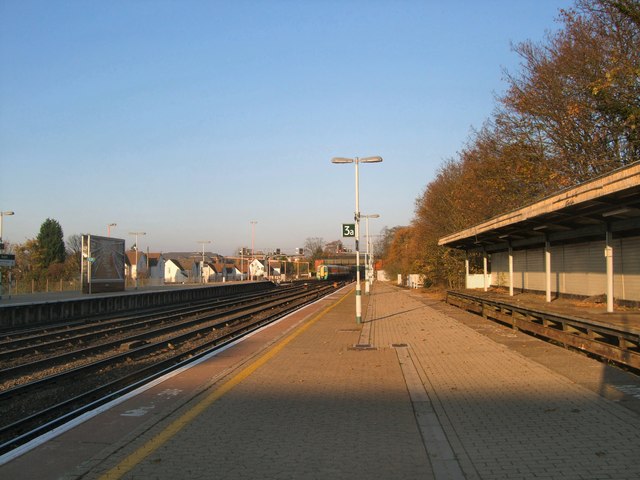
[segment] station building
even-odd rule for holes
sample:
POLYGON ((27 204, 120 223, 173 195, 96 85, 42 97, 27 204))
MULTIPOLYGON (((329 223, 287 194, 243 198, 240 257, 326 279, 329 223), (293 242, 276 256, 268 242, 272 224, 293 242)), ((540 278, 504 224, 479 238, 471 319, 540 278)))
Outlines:
POLYGON ((532 204, 492 218, 475 226, 440 238, 438 244, 467 252, 466 278, 469 279, 469 252, 479 252, 483 259, 482 288, 506 287, 512 296, 515 290, 545 293, 548 303, 555 297, 566 296, 586 297, 606 294, 607 311, 612 312, 614 302, 640 304, 640 161, 574 187, 563 190, 532 204))

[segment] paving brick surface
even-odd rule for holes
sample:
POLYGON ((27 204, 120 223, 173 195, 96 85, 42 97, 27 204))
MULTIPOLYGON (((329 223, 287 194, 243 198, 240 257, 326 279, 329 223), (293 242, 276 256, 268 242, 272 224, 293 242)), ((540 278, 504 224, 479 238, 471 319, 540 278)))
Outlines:
MULTIPOLYGON (((395 350, 391 348, 356 349, 361 328, 355 324, 352 292, 348 299, 287 345, 282 351, 208 408, 200 416, 123 476, 127 479, 174 478, 284 479, 316 478, 423 479, 434 478, 395 350)), ((115 455, 90 474, 97 476, 115 466, 123 457, 115 455)), ((158 433, 159 427, 127 448, 131 450, 158 433)))
POLYGON ((640 479, 640 416, 492 340, 420 301, 412 292, 377 282, 370 296, 363 296, 364 325, 355 325, 353 290, 341 303, 314 322, 247 376, 237 375, 238 383, 161 442, 157 441, 176 418, 197 408, 207 391, 187 402, 177 411, 126 440, 74 478, 98 478, 108 472, 112 478, 139 479, 347 479, 640 479), (148 455, 136 454, 148 441, 157 445, 148 455), (136 460, 127 469, 117 470, 132 454, 136 460))
POLYGON ((442 424, 467 476, 476 475, 483 479, 506 478, 574 478, 578 479, 610 478, 625 479, 640 478, 640 416, 574 383, 539 364, 531 361, 416 300, 407 291, 401 292, 387 285, 376 284, 374 343, 384 345, 407 342, 442 424))

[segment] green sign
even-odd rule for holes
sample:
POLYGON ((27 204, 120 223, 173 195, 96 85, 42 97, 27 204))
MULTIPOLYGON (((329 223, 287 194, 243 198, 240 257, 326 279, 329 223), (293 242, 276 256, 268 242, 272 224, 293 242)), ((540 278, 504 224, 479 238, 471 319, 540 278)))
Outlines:
POLYGON ((345 237, 355 237, 355 224, 342 224, 342 236, 345 237))

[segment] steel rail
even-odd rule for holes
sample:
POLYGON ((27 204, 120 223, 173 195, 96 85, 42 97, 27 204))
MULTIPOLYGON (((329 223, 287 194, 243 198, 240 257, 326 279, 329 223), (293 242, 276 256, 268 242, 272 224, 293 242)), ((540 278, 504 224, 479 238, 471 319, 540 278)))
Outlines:
POLYGON ((94 320, 85 320, 78 322, 48 325, 42 328, 29 330, 29 335, 22 336, 23 331, 6 332, 2 335, 8 340, 0 340, 0 361, 27 353, 31 350, 40 350, 45 346, 54 346, 78 339, 83 340, 91 338, 91 334, 100 335, 104 332, 119 326, 131 326, 133 321, 141 322, 163 318, 159 314, 166 316, 195 313, 214 307, 219 308, 246 302, 258 298, 278 295, 286 289, 273 289, 262 292, 246 294, 238 294, 192 302, 172 308, 159 308, 145 309, 135 314, 128 313, 126 314, 107 318, 103 315, 94 320))
MULTIPOLYGON (((266 299, 262 299, 248 306, 245 304, 219 312, 211 313, 211 308, 200 310, 190 318, 183 320, 183 314, 175 315, 175 321, 162 327, 147 329, 143 332, 94 345, 76 349, 0 370, 0 381, 6 381, 11 378, 45 367, 49 368, 69 361, 118 349, 123 345, 146 341, 150 339, 195 326, 200 327, 185 335, 195 335, 207 330, 220 328, 220 325, 235 321, 234 315, 247 316, 258 312, 273 305, 278 305, 302 294, 298 291, 287 290, 279 295, 275 301, 273 297, 266 299), (219 323, 202 325, 217 319, 222 319, 219 323)), ((99 366, 101 362, 108 362, 111 357, 115 359, 123 355, 136 355, 138 351, 143 351, 147 346, 142 346, 86 365, 87 368, 94 364, 99 366)), ((42 379, 23 385, 25 389, 33 383, 35 389, 40 387, 42 379)), ((21 386, 8 390, 0 391, 0 400, 8 394, 21 386)), ((164 317, 161 323, 166 324, 169 320, 164 317)), ((122 329, 118 328, 116 333, 121 333, 122 329)), ((161 341, 165 343, 174 339, 161 341)), ((149 324, 148 320, 141 323, 149 324)), ((212 308, 218 309, 218 305, 212 308)), ((139 326, 135 329, 140 330, 139 326)))
MULTIPOLYGON (((139 315, 130 315, 110 320, 105 320, 77 327, 59 332, 47 332, 40 336, 32 336, 28 339, 18 339, 16 348, 0 351, 0 362, 33 354, 40 354, 63 346, 68 347, 70 343, 83 343, 98 338, 104 338, 109 335, 115 333, 121 334, 127 331, 137 330, 155 325, 171 322, 189 315, 195 315, 209 312, 213 309, 232 308, 258 299, 265 300, 296 291, 289 288, 281 290, 272 290, 258 294, 253 293, 246 296, 229 299, 222 301, 217 300, 200 303, 196 306, 190 306, 182 307, 171 310, 162 310, 152 313, 143 313, 139 315), (44 339, 43 343, 34 343, 40 338, 44 339), (26 342, 31 344, 24 346, 18 346, 26 342), (68 337, 63 335, 69 331, 68 337), (56 338, 53 340, 45 341, 50 338, 56 338)), ((4 372, 0 371, 0 379, 4 372)))

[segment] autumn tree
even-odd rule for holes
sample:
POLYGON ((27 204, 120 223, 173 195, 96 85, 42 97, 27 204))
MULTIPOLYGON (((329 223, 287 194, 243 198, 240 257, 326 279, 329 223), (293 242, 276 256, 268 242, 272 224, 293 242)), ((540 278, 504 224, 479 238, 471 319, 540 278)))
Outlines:
POLYGON ((513 47, 522 60, 520 71, 506 76, 508 87, 492 115, 479 130, 474 132, 457 157, 447 160, 416 201, 415 216, 410 226, 396 231, 386 253, 387 265, 400 273, 423 273, 435 283, 452 286, 458 282, 462 268, 462 254, 437 246, 438 238, 472 226, 494 216, 530 203, 561 188, 572 186, 640 159, 640 3, 636 0, 576 0, 574 8, 560 12, 561 29, 541 43, 526 41, 513 47))
POLYGON ((13 270, 15 275, 18 279, 27 281, 36 280, 40 277, 42 271, 40 265, 42 264, 41 253, 37 239, 30 239, 21 244, 14 245, 14 251, 16 258, 16 265, 13 270))
POLYGON ((380 234, 374 243, 374 250, 376 257, 384 259, 388 256, 389 250, 394 238, 395 234, 398 229, 403 228, 402 226, 397 226, 390 228, 386 226, 381 229, 380 234))
POLYGON ((637 2, 602 0, 577 0, 575 8, 561 12, 564 28, 541 45, 525 41, 514 48, 523 60, 523 70, 514 75, 508 76, 509 90, 501 100, 503 108, 499 117, 505 129, 513 134, 520 133, 530 143, 537 146, 542 154, 541 160, 548 161, 563 178, 566 185, 578 183, 638 160, 640 152, 640 133, 638 128, 640 119, 640 29, 633 17, 623 13, 625 5, 637 12, 637 2))

